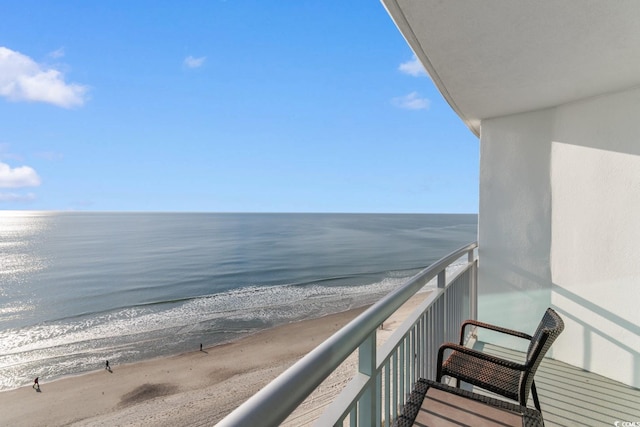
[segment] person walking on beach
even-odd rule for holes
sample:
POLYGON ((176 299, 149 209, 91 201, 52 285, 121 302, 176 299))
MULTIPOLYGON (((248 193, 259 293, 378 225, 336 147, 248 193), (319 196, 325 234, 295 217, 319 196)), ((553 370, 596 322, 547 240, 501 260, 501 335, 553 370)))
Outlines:
POLYGON ((32 387, 33 388, 38 390, 40 389, 39 382, 39 377, 36 377, 34 381, 34 383, 32 387))
POLYGON ((107 360, 106 359, 105 369, 110 371, 111 370, 109 365, 109 361, 107 360))

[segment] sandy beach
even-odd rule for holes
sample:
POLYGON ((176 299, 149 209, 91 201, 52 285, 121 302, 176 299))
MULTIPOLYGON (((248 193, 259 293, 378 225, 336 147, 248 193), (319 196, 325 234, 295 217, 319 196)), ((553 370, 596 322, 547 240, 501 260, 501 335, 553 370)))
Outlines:
MULTIPOLYGON (((267 330, 231 343, 179 355, 126 365, 111 365, 111 372, 105 369, 73 377, 69 377, 50 382, 40 377, 40 392, 29 386, 0 393, 0 426, 183 426, 209 426, 213 425, 316 346, 366 309, 361 308, 320 318, 293 323, 267 330)), ((322 410, 350 379, 355 370, 355 358, 350 358, 305 401, 283 425, 299 426, 310 425, 322 410)), ((423 293, 416 296, 386 322, 378 335, 379 343, 384 341, 414 307, 427 296, 423 293)))

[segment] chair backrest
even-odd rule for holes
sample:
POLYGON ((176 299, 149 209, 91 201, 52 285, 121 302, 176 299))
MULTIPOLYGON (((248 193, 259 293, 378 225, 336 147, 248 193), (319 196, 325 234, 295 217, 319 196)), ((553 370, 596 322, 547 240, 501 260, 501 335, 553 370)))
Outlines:
POLYGON ((527 353, 525 365, 528 366, 528 370, 522 373, 520 383, 520 391, 526 401, 536 371, 546 353, 552 344, 564 329, 564 323, 561 317, 552 309, 548 307, 541 321, 532 337, 527 353))

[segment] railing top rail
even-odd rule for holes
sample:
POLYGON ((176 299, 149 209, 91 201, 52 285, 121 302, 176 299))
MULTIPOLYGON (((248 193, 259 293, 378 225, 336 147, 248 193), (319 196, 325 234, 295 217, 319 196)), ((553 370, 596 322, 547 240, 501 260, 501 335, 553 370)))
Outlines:
POLYGON ((301 359, 217 424, 218 427, 249 426, 261 425, 265 426, 278 425, 332 372, 363 342, 366 337, 427 283, 453 262, 478 246, 476 241, 454 251, 434 263, 410 279, 405 284, 388 294, 333 335, 301 359))

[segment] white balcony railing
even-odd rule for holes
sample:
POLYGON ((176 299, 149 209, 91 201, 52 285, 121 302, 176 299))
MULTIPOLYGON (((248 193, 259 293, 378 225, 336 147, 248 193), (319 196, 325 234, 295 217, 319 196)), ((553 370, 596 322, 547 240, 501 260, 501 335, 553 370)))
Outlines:
POLYGON ((347 421, 349 426, 388 426, 397 415, 418 378, 435 378, 437 348, 445 341, 457 341, 459 328, 463 320, 477 317, 477 260, 475 254, 477 243, 472 243, 453 252, 425 269, 379 301, 304 357, 221 421, 217 427, 244 426, 277 426, 283 421, 349 356, 358 349, 358 371, 350 382, 327 408, 315 423, 320 426, 343 426, 347 421), (437 279, 437 288, 427 296, 420 306, 401 324, 381 347, 376 348, 376 331, 383 322, 429 282, 437 279))

